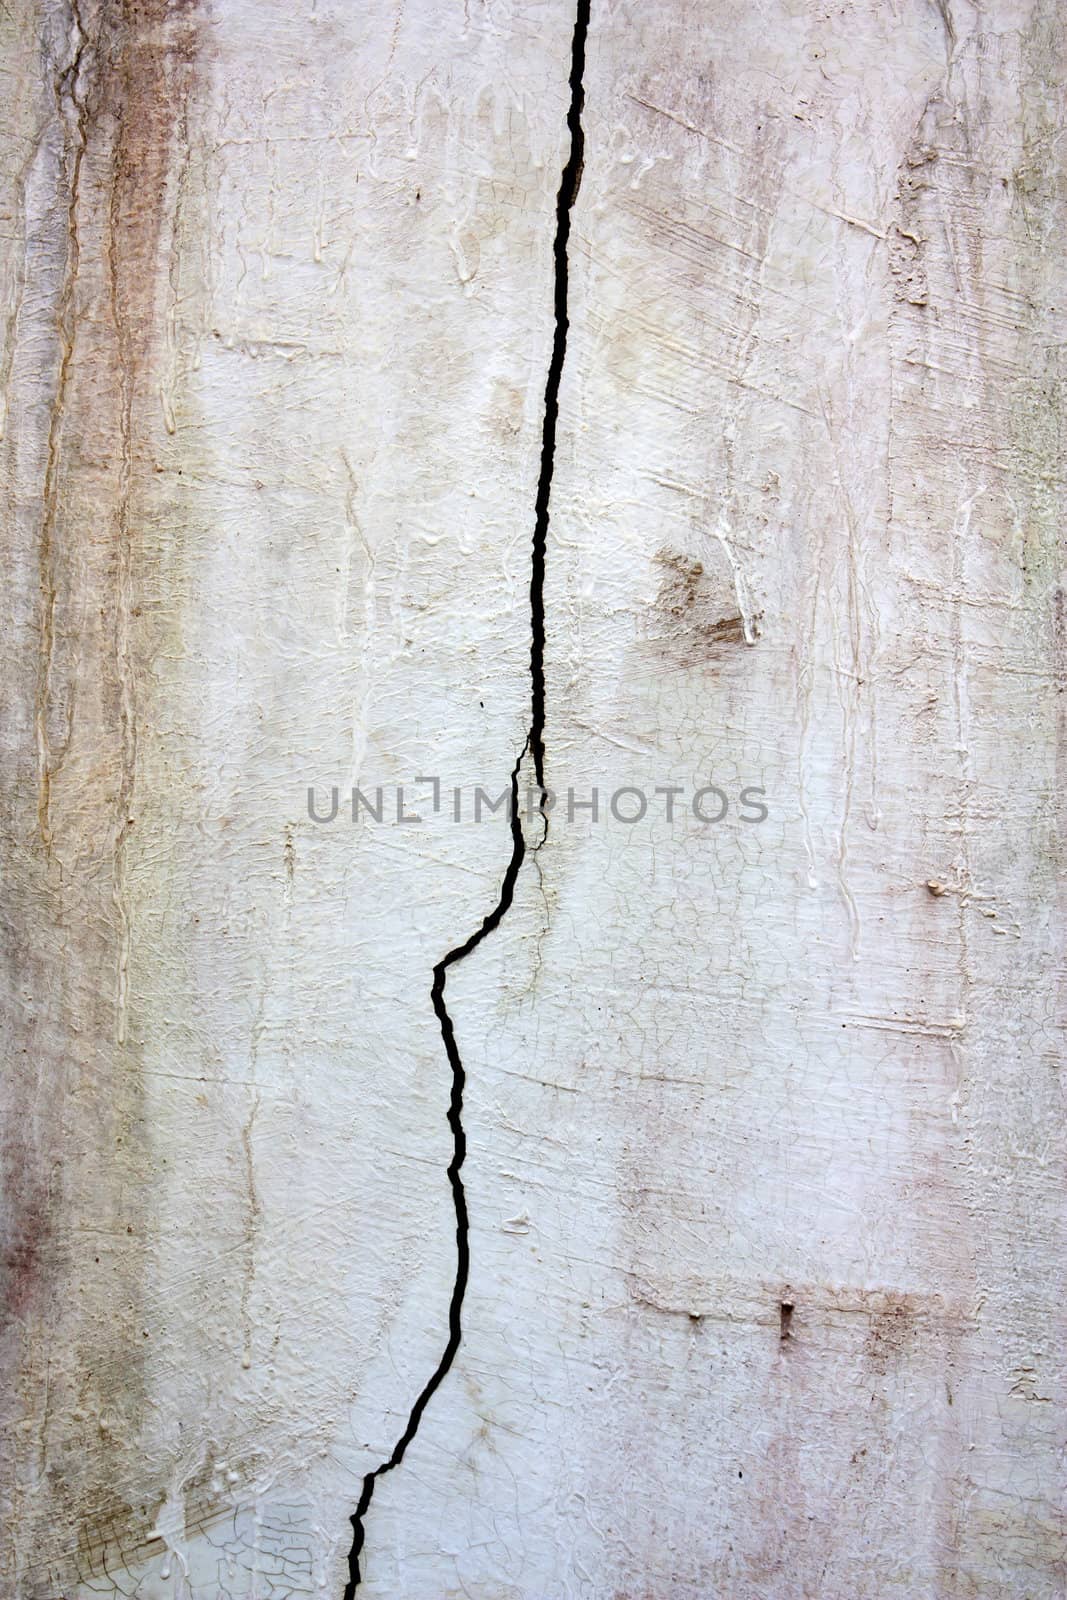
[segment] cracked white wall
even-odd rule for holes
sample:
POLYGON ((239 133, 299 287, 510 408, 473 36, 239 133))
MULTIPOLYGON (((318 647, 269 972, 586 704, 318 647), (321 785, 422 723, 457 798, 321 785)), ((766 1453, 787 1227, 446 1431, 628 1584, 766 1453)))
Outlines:
MULTIPOLYGON (((464 1068, 471 1262, 460 1351, 400 1467, 377 1483, 361 1563, 367 1600, 1054 1597, 1063 1595, 1062 749, 1063 22, 1051 0, 594 4, 584 82, 585 165, 569 248, 569 319, 545 578, 547 780, 561 800, 501 925, 447 980, 464 1068), (667 817, 656 787, 709 783, 732 799, 723 824, 667 817), (654 797, 641 823, 605 820, 606 797, 626 785, 654 797), (733 798, 748 783, 766 789, 767 820, 743 822, 733 798), (597 786, 602 819, 564 813, 597 786)), ((3 1594, 193 1600, 342 1593, 360 1480, 388 1456, 441 1352, 455 1272, 447 1065, 429 994, 432 968, 495 905, 510 846, 506 821, 450 822, 451 787, 503 789, 529 727, 530 549, 553 318, 553 253, 574 11, 558 4, 90 3, 4 7, 3 210, 5 989, 3 1594), (441 777, 443 809, 413 824, 309 820, 306 785, 427 792, 417 774, 441 777)))

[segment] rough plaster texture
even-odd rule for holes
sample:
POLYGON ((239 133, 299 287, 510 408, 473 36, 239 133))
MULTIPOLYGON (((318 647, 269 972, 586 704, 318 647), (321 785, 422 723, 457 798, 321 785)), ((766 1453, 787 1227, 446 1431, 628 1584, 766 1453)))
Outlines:
MULTIPOLYGON (((561 798, 546 835, 535 812, 512 907, 447 982, 464 1067, 471 1266, 458 1357, 367 1515, 360 1590, 370 1600, 1001 1600, 1061 1600, 1065 1592, 1062 900, 1065 620, 1062 572, 1067 24, 1054 1, 593 0, 584 77, 585 164, 568 252, 570 317, 545 569, 546 780, 561 798), (632 827, 603 816, 614 789, 720 784, 732 809, 713 827, 658 798, 632 827), (741 819, 742 786, 766 789, 766 821, 741 819), (603 814, 564 814, 597 785, 603 814)), ((448 1066, 430 996, 431 970, 496 904, 511 845, 506 819, 452 823, 451 786, 504 788, 529 729, 530 571, 574 11, 553 1, 130 0, 5 0, 2 155, 4 973, 2 1593, 19 1599, 262 1600, 342 1593, 360 1480, 388 1457, 442 1350, 456 1268, 448 1066), (345 795, 437 774, 447 799, 415 824, 346 820, 345 795), (333 824, 308 818, 307 784, 343 795, 333 824)))

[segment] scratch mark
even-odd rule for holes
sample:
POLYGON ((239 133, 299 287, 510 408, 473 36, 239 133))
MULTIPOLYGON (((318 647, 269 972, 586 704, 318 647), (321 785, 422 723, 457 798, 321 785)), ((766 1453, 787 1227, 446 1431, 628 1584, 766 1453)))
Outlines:
MULTIPOLYGON (((712 144, 739 156, 744 154, 743 147, 734 142, 716 135, 669 110, 637 95, 628 92, 625 98, 649 111, 661 116, 712 144)), ((787 185, 783 185, 782 192, 821 213, 862 231, 883 242, 888 239, 888 232, 875 224, 824 204, 787 185)), ((741 203, 752 209, 759 210, 767 209, 741 196, 736 196, 741 203)))
POLYGON ((496 904, 472 935, 449 951, 434 967, 431 997, 453 1078, 447 1119, 453 1136, 452 1157, 447 1170, 456 1216, 456 1273, 449 1307, 447 1340, 438 1365, 417 1397, 405 1427, 387 1460, 365 1475, 356 1509, 350 1519, 353 1535, 343 1600, 352 1600, 361 1581, 359 1561, 365 1541, 365 1521, 378 1479, 400 1465, 428 1406, 453 1364, 462 1336, 462 1309, 470 1268, 469 1219, 461 1171, 467 1150, 462 1112, 466 1075, 444 996, 448 970, 469 955, 500 924, 513 902, 515 886, 527 852, 519 803, 519 773, 527 754, 532 756, 543 830, 535 850, 543 845, 548 827, 545 783, 545 627, 544 594, 549 518, 561 381, 568 334, 568 250, 572 213, 583 171, 584 139, 581 117, 584 101, 584 72, 591 0, 578 0, 572 39, 567 121, 569 148, 557 195, 554 252, 554 336, 545 389, 540 469, 537 487, 531 557, 530 610, 531 645, 530 656, 531 702, 529 731, 510 774, 510 825, 512 848, 496 904))
POLYGON ((253 1334, 250 1305, 256 1262, 257 1235, 261 1214, 261 1207, 255 1173, 255 1161, 253 1140, 255 1123, 260 1107, 260 1091, 255 1089, 250 1110, 241 1135, 244 1158, 247 1196, 247 1256, 241 1294, 241 1316, 243 1331, 242 1367, 247 1370, 251 1367, 253 1334))
POLYGON ((757 643, 760 631, 745 573, 731 542, 731 535, 722 522, 711 532, 721 546, 729 564, 734 586, 736 599, 742 622, 744 642, 751 647, 757 643))

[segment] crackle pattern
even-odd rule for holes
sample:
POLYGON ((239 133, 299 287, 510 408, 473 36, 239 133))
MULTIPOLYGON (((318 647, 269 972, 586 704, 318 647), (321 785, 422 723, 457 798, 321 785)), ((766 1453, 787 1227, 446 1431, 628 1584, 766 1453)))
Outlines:
POLYGON ((1064 1591, 1063 814, 1066 20, 1053 0, 579 0, 368 0, 9 0, 1 9, 0 471, 4 549, 0 931, 6 1039, 0 1126, 0 1594, 16 1600, 247 1600, 355 1592, 364 1600, 1061 1599, 1064 1591), (452 794, 479 785, 518 802, 456 825, 452 794), (609 796, 651 797, 637 821, 619 821, 609 796), (709 824, 688 803, 700 788, 726 812, 709 824), (351 788, 386 804, 352 818, 351 788))

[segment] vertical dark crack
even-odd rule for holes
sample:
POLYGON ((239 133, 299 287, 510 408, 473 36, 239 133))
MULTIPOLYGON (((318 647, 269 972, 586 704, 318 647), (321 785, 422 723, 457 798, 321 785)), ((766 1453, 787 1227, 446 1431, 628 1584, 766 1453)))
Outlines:
POLYGON ((531 648, 531 719, 529 746, 533 759, 535 780, 542 793, 543 808, 545 751, 544 590, 550 502, 555 453, 559 393, 568 335, 568 253, 572 209, 580 186, 584 157, 584 136, 581 119, 584 102, 585 55, 591 0, 577 0, 570 73, 570 101, 568 110, 569 150, 557 197, 554 249, 554 337, 545 391, 541 460, 535 507, 530 594, 531 648))
POLYGON ((453 1152, 447 1171, 456 1217, 456 1273, 448 1312, 448 1335, 439 1363, 415 1401, 406 1424, 388 1459, 364 1477, 356 1509, 350 1519, 353 1531, 344 1600, 352 1600, 361 1581, 359 1562, 365 1540, 365 1522, 377 1480, 400 1464, 419 1427, 425 1410, 453 1364, 462 1336, 462 1310, 470 1266, 469 1219, 461 1171, 466 1153, 466 1136, 462 1116, 466 1075, 444 996, 448 969, 464 959, 499 925, 512 904, 516 883, 527 851, 518 799, 520 770, 528 752, 533 760, 535 782, 541 792, 541 816, 547 830, 545 799, 545 633, 544 592, 549 514, 557 429, 559 392, 566 351, 568 327, 568 250, 572 209, 581 182, 584 148, 582 122, 585 57, 591 0, 577 0, 571 55, 569 110, 567 116, 569 147, 557 197, 554 249, 554 335, 545 391, 541 460, 536 496, 530 583, 531 675, 531 713, 528 734, 511 773, 510 825, 512 848, 497 902, 470 937, 449 951, 434 967, 431 997, 453 1078, 447 1119, 453 1136, 453 1152))

